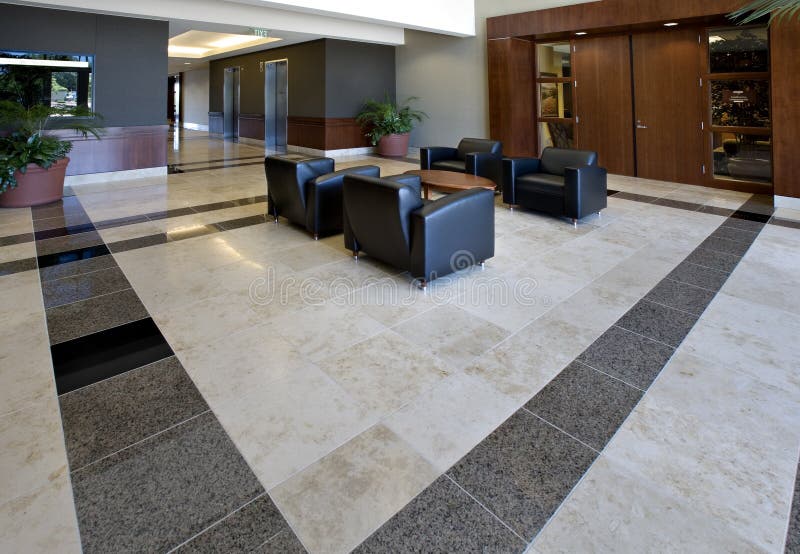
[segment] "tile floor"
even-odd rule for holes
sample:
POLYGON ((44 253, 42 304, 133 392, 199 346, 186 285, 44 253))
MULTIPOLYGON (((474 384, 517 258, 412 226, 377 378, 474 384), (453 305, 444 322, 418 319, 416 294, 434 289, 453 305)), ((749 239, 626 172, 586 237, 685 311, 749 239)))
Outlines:
MULTIPOLYGON (((800 542, 796 478, 800 445, 800 304, 796 293, 800 268, 800 213, 773 209, 747 194, 613 176, 608 210, 573 227, 566 220, 496 207, 496 255, 483 270, 465 271, 434 282, 424 294, 413 286, 408 275, 365 257, 354 263, 337 235, 315 242, 299 228, 267 222, 262 150, 183 131, 170 142, 171 173, 167 177, 78 186, 59 204, 0 213, 0 552, 204 551, 212 552, 534 552, 683 551, 792 552, 800 542)), ((337 166, 376 164, 385 176, 415 168, 407 162, 366 156, 337 160, 337 166)))

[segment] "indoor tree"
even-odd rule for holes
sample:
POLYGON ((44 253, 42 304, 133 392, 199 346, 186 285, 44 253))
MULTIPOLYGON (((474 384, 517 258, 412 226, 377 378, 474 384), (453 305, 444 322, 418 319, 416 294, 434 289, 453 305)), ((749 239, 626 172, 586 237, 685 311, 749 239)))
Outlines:
POLYGON ((738 24, 746 24, 754 22, 769 14, 770 17, 770 23, 779 22, 785 19, 788 20, 794 17, 800 17, 800 0, 753 0, 741 8, 731 13, 728 17, 738 20, 738 24))

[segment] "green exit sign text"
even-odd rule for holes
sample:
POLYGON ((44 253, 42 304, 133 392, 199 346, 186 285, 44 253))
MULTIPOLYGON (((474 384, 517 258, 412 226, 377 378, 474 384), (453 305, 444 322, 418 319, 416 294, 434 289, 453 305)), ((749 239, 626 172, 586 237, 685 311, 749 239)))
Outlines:
POLYGON ((257 28, 252 28, 251 30, 251 34, 258 37, 265 38, 269 38, 269 30, 265 29, 257 28))

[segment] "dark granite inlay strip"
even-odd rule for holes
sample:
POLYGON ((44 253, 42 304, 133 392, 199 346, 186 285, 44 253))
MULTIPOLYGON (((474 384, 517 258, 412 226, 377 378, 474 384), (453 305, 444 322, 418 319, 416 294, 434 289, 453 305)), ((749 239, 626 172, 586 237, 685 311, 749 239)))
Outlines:
POLYGON ((731 273, 738 263, 741 257, 700 247, 698 247, 683 261, 722 272, 727 275, 731 273))
POLYGON ((2 247, 14 245, 34 241, 34 233, 24 233, 22 234, 12 235, 8 236, 0 237, 0 247, 2 247))
POLYGON ((166 233, 160 233, 153 235, 149 235, 132 239, 109 243, 108 246, 113 253, 119 253, 131 250, 168 243, 169 241, 168 237, 166 233))
POLYGON ((40 277, 42 281, 47 281, 80 275, 104 269, 113 268, 118 267, 113 257, 108 252, 104 245, 103 248, 107 253, 84 259, 78 259, 74 261, 66 261, 62 263, 40 267, 40 277))
POLYGON ((84 225, 91 224, 92 222, 88 215, 84 212, 76 212, 71 214, 37 220, 33 221, 34 232, 39 232, 70 227, 76 227, 84 225))
POLYGON ((222 169, 258 165, 263 165, 263 160, 258 162, 239 163, 231 164, 227 163, 200 168, 181 168, 180 171, 182 173, 190 173, 222 169))
POLYGON ((667 277, 668 279, 701 287, 714 292, 719 290, 728 278, 728 273, 702 266, 686 261, 684 261, 675 268, 667 277))
POLYGON ((703 206, 700 204, 691 202, 683 201, 667 198, 660 198, 652 204, 668 207, 680 209, 688 211, 697 211, 703 206))
POLYGON ((800 221, 782 218, 772 217, 768 223, 778 226, 795 229, 800 229, 800 221))
POLYGON ((37 255, 44 256, 83 249, 94 246, 102 245, 104 241, 96 231, 90 231, 75 235, 70 235, 42 240, 36 240, 37 255))
POLYGON ((707 238, 701 243, 700 247, 715 251, 732 255, 741 258, 748 249, 751 243, 744 243, 724 238, 719 238, 712 235, 707 238))
POLYGON ((660 304, 686 312, 699 316, 713 299, 717 291, 712 291, 692 285, 668 279, 664 279, 645 296, 646 300, 660 304))
POLYGON ((36 258, 26 258, 23 259, 0 263, 0 276, 9 275, 26 271, 35 270, 37 267, 37 262, 36 258))
POLYGON ((187 215, 191 215, 195 213, 191 208, 187 207, 183 208, 179 208, 166 210, 165 211, 155 212, 144 214, 149 220, 154 221, 163 219, 183 216, 187 215))
POLYGON ((148 312, 133 289, 127 289, 121 291, 95 297, 85 300, 48 309, 46 315, 51 345, 64 342, 131 322, 149 317, 148 312))
POLYGON ((105 244, 97 244, 97 245, 45 255, 38 255, 38 264, 40 268, 45 268, 57 265, 90 259, 111 254, 105 244))
POLYGON ((173 356, 63 395, 59 398, 65 434, 65 441, 70 467, 74 471, 209 410, 208 406, 176 357, 173 356))
POLYGON ((617 326, 660 342, 669 346, 676 347, 682 342, 697 320, 698 316, 643 299, 636 304, 617 322, 617 326))
POLYGON ((147 318, 52 346, 51 350, 58 394, 63 394, 152 363, 173 355, 172 350, 151 318, 147 318))
POLYGON ((130 284, 119 267, 110 267, 110 268, 63 278, 61 279, 45 281, 41 283, 45 309, 56 307, 131 288, 130 284))
POLYGON ((223 230, 231 230, 256 225, 267 222, 267 215, 256 215, 258 216, 253 216, 225 221, 215 224, 223 230))
POLYGON ((800 465, 798 465, 798 471, 795 483, 793 500, 786 540, 785 549, 785 554, 795 554, 800 552, 800 465))
POLYGON ((145 214, 137 215, 118 218, 107 220, 103 220, 95 223, 95 227, 98 229, 105 229, 129 225, 150 221, 145 214))
POLYGON ((306 550, 291 530, 287 530, 277 534, 268 541, 252 551, 255 554, 307 554, 306 550))
POLYGON ((46 239, 76 235, 89 232, 96 230, 94 225, 90 223, 86 223, 84 224, 55 228, 37 231, 34 234, 37 241, 46 239))

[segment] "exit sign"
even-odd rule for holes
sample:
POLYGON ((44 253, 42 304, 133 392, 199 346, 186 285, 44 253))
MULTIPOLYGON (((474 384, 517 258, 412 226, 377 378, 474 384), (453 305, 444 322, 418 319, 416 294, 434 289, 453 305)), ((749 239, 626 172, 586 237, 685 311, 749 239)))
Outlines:
POLYGON ((263 38, 269 38, 269 30, 265 29, 257 28, 252 28, 251 30, 251 34, 258 37, 263 38))

